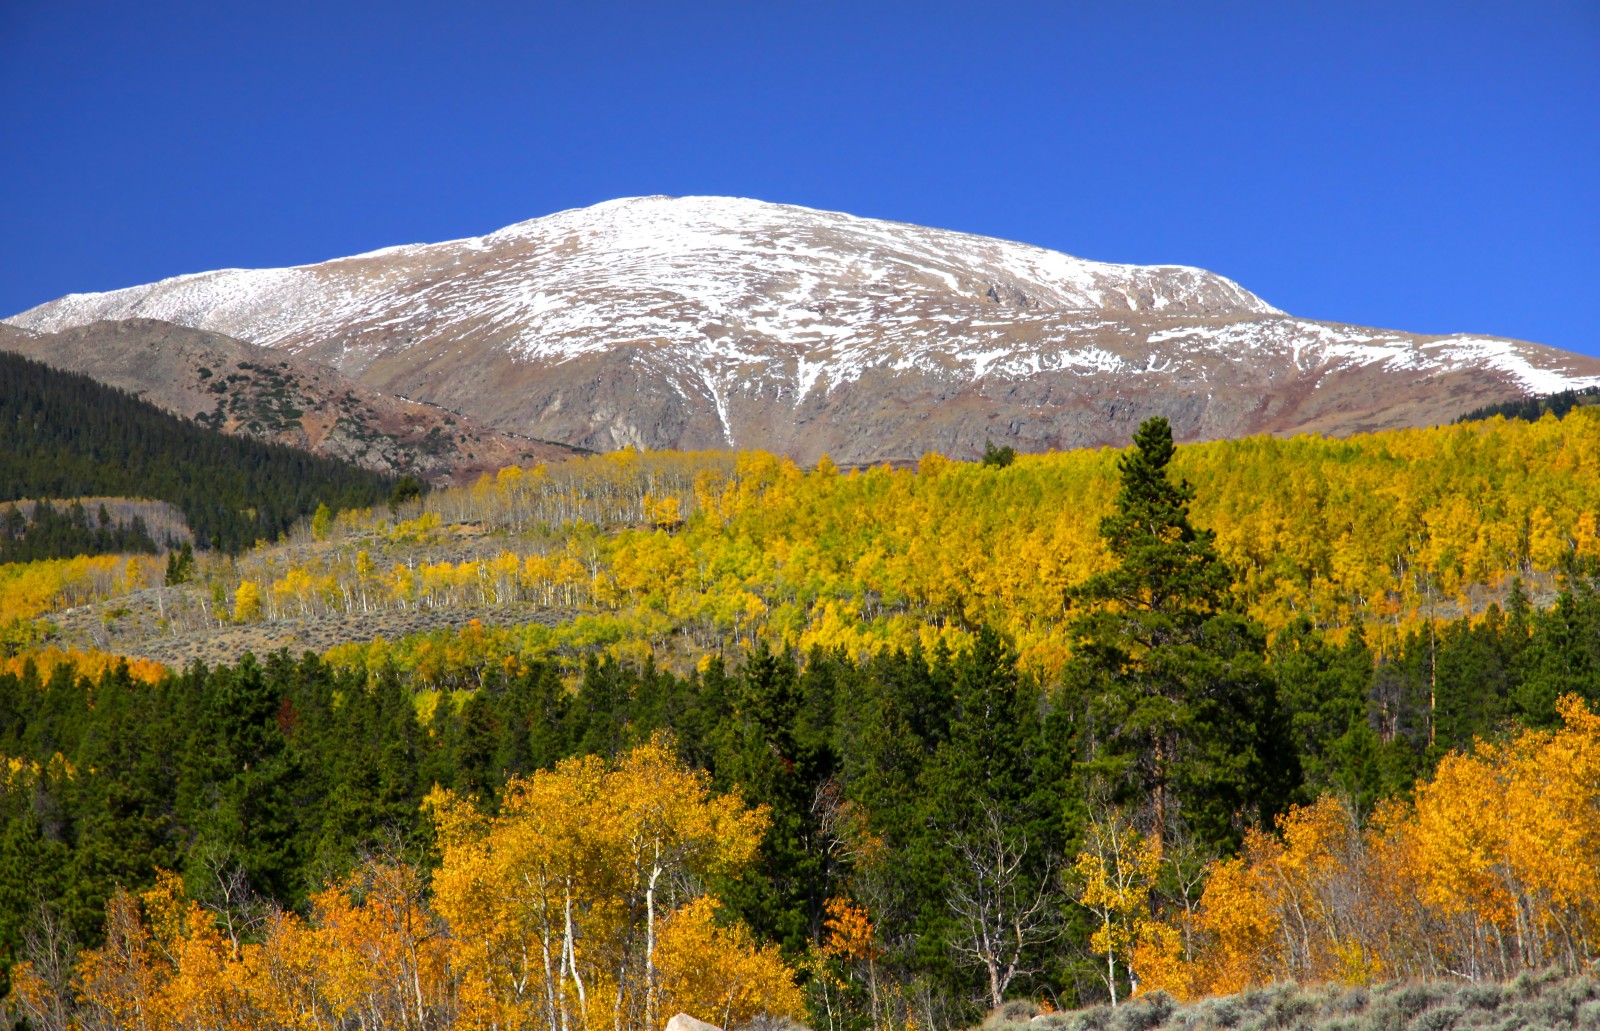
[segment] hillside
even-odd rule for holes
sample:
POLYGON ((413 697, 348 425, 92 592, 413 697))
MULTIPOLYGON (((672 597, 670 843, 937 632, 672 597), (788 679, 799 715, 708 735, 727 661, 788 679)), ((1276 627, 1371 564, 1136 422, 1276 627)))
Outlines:
MULTIPOLYGON (((1249 689, 1254 720, 1199 719, 1179 732, 1226 764, 1184 769, 1184 822, 1148 822, 1147 798, 1090 760, 1111 746, 1098 683, 1039 684, 993 632, 958 650, 814 651, 805 660, 757 649, 735 666, 710 653, 685 675, 648 664, 584 661, 569 677, 550 658, 486 654, 481 627, 438 639, 423 661, 435 669, 455 655, 474 657, 458 678, 432 682, 380 655, 249 657, 180 673, 106 665, 81 678, 0 660, 0 948, 35 961, 13 970, 24 1007, 53 997, 83 1015, 139 1006, 276 1012, 291 977, 296 999, 396 1014, 426 1006, 431 1027, 475 1027, 524 1000, 507 962, 554 981, 537 958, 553 910, 580 940, 634 947, 584 950, 573 963, 590 985, 626 962, 656 954, 662 993, 750 1019, 776 1007, 852 1018, 849 1027, 964 1027, 1007 997, 1086 1006, 1138 982, 1184 996, 1254 990, 1240 1000, 1206 1000, 1185 1011, 1230 1027, 1270 1008, 1271 1020, 1308 1022, 1333 1006, 1386 1020, 1380 1026, 1463 1026, 1480 1011, 1538 1017, 1546 1026, 1587 1026, 1595 986, 1575 952, 1600 934, 1595 813, 1600 810, 1600 716, 1574 696, 1548 716, 1529 704, 1554 688, 1600 692, 1576 676, 1598 609, 1588 587, 1582 617, 1449 629, 1439 747, 1416 718, 1430 718, 1426 643, 1377 661, 1308 633, 1272 651, 1264 668, 1249 646, 1211 691, 1249 689), (985 858, 1000 855, 1005 886, 1038 905, 1017 934, 1015 969, 991 980, 968 944, 996 918, 964 902, 991 884, 985 858), (110 945, 78 969, 113 976, 49 978, 47 945, 110 945), (654 911, 664 926, 658 940, 616 912, 654 911), (36 929, 39 901, 59 920, 54 941, 36 929), (1365 706, 1390 719, 1407 703, 1399 728, 1368 722, 1365 706), (1084 806, 1088 790, 1122 787, 1110 802, 1084 806), (1472 754, 1451 751, 1463 730, 1480 740, 1472 754), (1112 906, 1093 879, 1122 879, 1112 906), (1387 1023, 1429 1012, 1446 1025, 1387 1023)), ((1174 1013, 1160 997, 1043 1018, 1058 1031, 1154 1028, 1174 1013)), ((249 1031, 277 1031, 281 1017, 241 1022, 249 1031)))
MULTIPOLYGON (((289 538, 233 558, 208 553, 162 587, 158 557, 102 557, 0 566, 0 872, 38 871, 0 877, 0 954, 32 960, 10 968, 13 1002, 35 1017, 68 1011, 113 1027, 119 1011, 236 1012, 249 1031, 284 1027, 283 999, 339 1014, 359 1000, 370 1026, 478 1026, 588 986, 653 963, 658 991, 596 993, 608 1019, 660 1001, 733 1020, 786 1016, 858 1031, 967 1026, 1010 997, 1084 1006, 1158 988, 1184 999, 1281 983, 1362 986, 1333 1004, 1380 1019, 1476 1021, 1476 1008, 1566 1020, 1594 1000, 1580 974, 1600 937, 1600 713, 1599 409, 1330 440, 1254 438, 1178 448, 1158 419, 1129 448, 963 464, 930 454, 915 469, 807 470, 770 453, 616 453, 501 474, 414 500, 312 519, 289 538), (536 957, 567 934, 587 944, 546 967, 536 957), (1566 978, 1525 1007, 1526 989, 1552 968, 1566 978), (76 941, 86 948, 73 981, 59 963, 76 941), (1449 987, 1385 983, 1474 980, 1472 995, 1449 987), (123 664, 105 650, 163 659, 123 664)), ((1041 1020, 1053 1028, 1154 1027, 1175 1011, 1148 998, 1041 1020)), ((1271 1012, 1307 1022, 1334 990, 1274 994, 1271 1012)), ((1199 1020, 1260 1011, 1254 995, 1185 1010, 1199 1020)))
POLYGON ((325 366, 225 336, 148 319, 93 323, 52 334, 29 334, 8 326, 0 338, 0 347, 97 380, 215 430, 293 447, 389 475, 410 474, 436 483, 469 482, 479 474, 513 464, 561 460, 575 453, 571 448, 493 431, 439 407, 394 397, 354 381, 325 366))
POLYGON ((335 509, 374 505, 389 496, 395 482, 376 473, 286 447, 226 435, 200 427, 84 376, 62 372, 11 353, 0 352, 0 502, 28 499, 73 499, 100 495, 168 501, 179 509, 199 546, 237 551, 259 540, 271 540, 323 503, 335 509))
POLYGON ((1164 415, 1184 441, 1312 431, 1334 435, 1445 423, 1475 407, 1600 383, 1600 361, 1528 343, 1470 335, 1430 336, 1294 318, 1214 272, 1185 267, 1112 265, 1006 241, 746 199, 650 197, 620 200, 524 222, 481 237, 428 245, 408 245, 296 268, 205 272, 102 294, 70 295, 10 318, 13 326, 48 334, 108 319, 153 318, 216 332, 329 366, 382 391, 443 406, 495 429, 596 449, 730 447, 771 451, 810 464, 826 453, 843 465, 915 459, 927 451, 971 459, 991 440, 1026 452, 1122 444, 1145 416, 1164 415))
MULTIPOLYGON (((210 586, 165 599, 160 630, 153 597, 114 622, 87 611, 60 620, 65 641, 182 664, 270 641, 328 646, 332 627, 355 643, 380 633, 393 640, 398 618, 412 631, 459 624, 463 608, 490 626, 524 627, 560 609, 565 629, 535 642, 519 631, 495 645, 503 650, 604 648, 616 656, 684 667, 708 650, 817 646, 864 654, 911 645, 962 647, 977 626, 991 625, 1011 636, 1028 667, 1053 677, 1072 649, 1063 615, 1068 593, 1108 561, 1096 528, 1112 501, 1117 451, 1022 457, 1005 469, 928 457, 916 469, 806 470, 768 454, 617 452, 530 471, 512 470, 468 488, 438 491, 394 521, 385 510, 338 519, 325 537, 259 550, 205 576, 239 619, 218 621, 210 586), (237 597, 246 582, 256 601, 241 610, 237 597)), ((1553 602, 1559 577, 1600 559, 1594 499, 1600 491, 1600 411, 1582 407, 1560 421, 1480 423, 1332 440, 1314 437, 1219 442, 1180 449, 1176 470, 1196 488, 1195 519, 1216 532, 1219 551, 1236 574, 1235 597, 1275 636, 1303 621, 1337 637, 1358 629, 1373 648, 1391 653, 1430 619, 1478 618, 1519 579, 1540 607, 1553 602)))

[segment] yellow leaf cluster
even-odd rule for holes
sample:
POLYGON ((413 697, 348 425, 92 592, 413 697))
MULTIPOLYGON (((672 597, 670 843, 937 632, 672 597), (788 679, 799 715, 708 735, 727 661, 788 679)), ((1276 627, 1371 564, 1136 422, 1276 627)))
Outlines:
POLYGON ((127 588, 131 568, 133 577, 143 580, 149 575, 140 569, 142 560, 124 556, 104 555, 19 563, 0 564, 0 626, 14 621, 32 619, 51 611, 109 597, 127 588))
MULTIPOLYGON (((73 986, 76 1006, 73 1027, 173 1031, 208 1028, 230 1031, 338 1031, 352 1027, 439 1028, 450 1012, 453 990, 446 936, 424 909, 419 872, 409 867, 371 863, 315 898, 310 921, 277 911, 268 915, 258 941, 241 942, 228 936, 214 914, 186 898, 177 875, 160 873, 156 886, 139 899, 121 891, 107 904, 106 945, 80 955, 73 986)), ((57 1011, 50 986, 26 963, 14 971, 14 990, 25 1014, 57 1011)))
POLYGON ((21 675, 26 665, 32 663, 41 679, 47 678, 58 666, 67 666, 75 676, 97 680, 108 671, 125 666, 131 678, 142 683, 153 684, 167 676, 169 671, 164 665, 153 660, 121 656, 92 649, 50 647, 26 649, 9 658, 0 658, 0 674, 21 675))

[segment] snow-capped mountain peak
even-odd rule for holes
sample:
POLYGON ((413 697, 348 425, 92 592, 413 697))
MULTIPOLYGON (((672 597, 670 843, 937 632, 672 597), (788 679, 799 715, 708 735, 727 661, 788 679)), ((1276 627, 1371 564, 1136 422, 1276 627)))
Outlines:
POLYGON ((994 438, 1032 447, 1120 441, 1129 419, 1159 408, 1186 437, 1434 420, 1493 397, 1600 382, 1600 364, 1532 345, 1479 337, 1435 338, 1294 319, 1223 276, 1192 267, 1105 264, 1019 243, 788 205, 725 197, 638 197, 564 211, 463 240, 402 246, 295 268, 207 272, 101 294, 71 295, 8 320, 40 333, 105 319, 156 318, 303 354, 388 390, 454 407, 498 427, 587 446, 767 446, 810 458, 828 449, 841 461, 913 456, 926 447, 967 454, 994 438), (1418 407, 1415 389, 1365 401, 1344 396, 1356 383, 1433 380, 1453 384, 1418 407))

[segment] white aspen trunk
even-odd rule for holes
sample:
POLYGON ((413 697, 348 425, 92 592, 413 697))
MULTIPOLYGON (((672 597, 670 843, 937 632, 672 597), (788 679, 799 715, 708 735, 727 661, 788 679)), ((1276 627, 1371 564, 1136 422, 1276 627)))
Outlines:
POLYGON ((572 915, 571 878, 565 881, 564 936, 564 955, 578 995, 580 1014, 584 1027, 588 1027, 586 995, 585 986, 576 962, 572 915))
MULTIPOLYGON (((558 1021, 556 976, 552 958, 552 924, 550 919, 548 891, 542 890, 549 885, 544 880, 538 890, 539 904, 539 923, 541 954, 544 976, 547 1016, 547 1027, 553 1031, 558 1027, 565 1031, 565 1021, 558 1021)), ((524 880, 529 889, 535 889, 531 878, 525 875, 524 880)))
POLYGON ((655 1005, 656 1001, 656 978, 654 960, 655 936, 654 904, 655 888, 662 871, 659 859, 659 844, 656 846, 656 861, 652 867, 646 892, 647 930, 645 965, 646 994, 645 1023, 646 1031, 653 1031, 656 1025, 655 1005))

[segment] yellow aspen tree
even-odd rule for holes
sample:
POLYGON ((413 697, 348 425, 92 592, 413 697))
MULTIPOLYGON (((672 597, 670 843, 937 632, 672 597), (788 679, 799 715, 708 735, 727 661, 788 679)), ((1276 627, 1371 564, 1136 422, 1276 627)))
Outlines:
POLYGON ((333 523, 333 514, 325 503, 320 503, 313 515, 311 526, 312 537, 317 541, 322 542, 329 540, 333 523))
POLYGON ((242 580, 236 588, 232 616, 234 622, 241 623, 257 621, 262 617, 260 584, 252 580, 242 580))
POLYGON ((1161 868, 1160 842, 1145 837, 1127 823, 1115 809, 1103 818, 1093 820, 1087 830, 1086 846, 1073 863, 1077 878, 1075 899, 1095 916, 1099 925, 1090 940, 1091 949, 1106 960, 1103 975, 1114 1007, 1118 1001, 1118 986, 1124 974, 1130 978, 1132 994, 1139 994, 1138 972, 1127 965, 1139 919, 1149 914, 1149 896, 1161 868))
MULTIPOLYGON (((878 961, 884 953, 867 909, 844 897, 826 899, 824 927, 826 935, 818 951, 818 957, 822 962, 816 966, 823 978, 825 992, 830 988, 845 988, 858 979, 865 981, 871 1026, 878 1027, 882 1024, 878 978, 878 961)), ((831 998, 825 996, 825 1003, 831 1008, 831 998)))
MULTIPOLYGON (((173 973, 173 962, 157 945, 143 920, 137 899, 120 889, 107 904, 104 946, 81 953, 75 977, 79 1026, 86 1031, 162 1031, 170 1025, 165 992, 173 973)), ((25 1000, 37 989, 25 976, 17 988, 25 1000)))
POLYGON ((1216 994, 1234 994, 1250 986, 1267 983, 1280 966, 1279 948, 1281 924, 1257 874, 1243 858, 1222 860, 1214 866, 1203 897, 1200 923, 1209 940, 1198 961, 1204 972, 1204 991, 1216 994))

